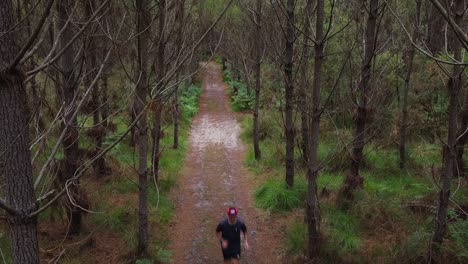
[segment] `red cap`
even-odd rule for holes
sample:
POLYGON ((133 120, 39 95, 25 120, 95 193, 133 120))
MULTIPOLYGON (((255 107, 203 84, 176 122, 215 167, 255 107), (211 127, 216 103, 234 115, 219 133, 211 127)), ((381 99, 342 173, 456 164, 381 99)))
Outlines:
POLYGON ((227 210, 227 214, 231 216, 232 215, 237 215, 238 213, 238 209, 234 207, 229 207, 227 210))

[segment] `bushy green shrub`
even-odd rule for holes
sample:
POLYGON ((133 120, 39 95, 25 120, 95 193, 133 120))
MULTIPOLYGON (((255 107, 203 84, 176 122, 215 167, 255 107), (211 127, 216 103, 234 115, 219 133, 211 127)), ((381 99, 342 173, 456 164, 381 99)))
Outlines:
MULTIPOLYGON (((454 222, 449 224, 449 234, 450 242, 448 242, 446 246, 448 251, 458 259, 461 263, 468 263, 468 220, 465 220, 458 217, 454 217, 454 222)), ((456 215, 455 214, 452 210, 452 215, 456 215)))
POLYGON ((233 111, 237 112, 241 112, 245 111, 250 110, 253 108, 255 98, 253 92, 249 95, 247 89, 246 85, 244 83, 235 81, 229 81, 228 83, 227 81, 228 88, 228 92, 231 97, 231 104, 233 111))
POLYGON ((292 224, 292 226, 287 229, 287 250, 289 254, 295 256, 302 255, 306 251, 307 228, 305 224, 303 223, 297 222, 292 224))
POLYGON ((415 230, 409 236, 400 246, 398 250, 398 259, 410 263, 427 263, 427 259, 426 261, 429 245, 431 240, 432 234, 428 229, 422 226, 415 230))
POLYGON ((328 254, 335 254, 340 258, 355 254, 360 251, 362 244, 360 237, 360 231, 361 227, 358 220, 352 215, 340 209, 332 207, 324 206, 322 209, 322 216, 324 224, 324 231, 327 237, 327 241, 324 246, 324 250, 328 256, 328 254))
POLYGON ((297 181, 292 188, 288 188, 286 183, 284 181, 270 180, 264 184, 257 189, 254 194, 255 198, 256 205, 261 208, 271 211, 289 211, 294 208, 298 208, 303 206, 307 189, 307 187, 304 181, 297 181))
POLYGON ((198 101, 201 94, 201 88, 198 86, 192 85, 186 89, 182 89, 180 93, 180 102, 182 110, 182 116, 185 118, 191 118, 197 114, 198 110, 198 101))
POLYGON ((92 219, 97 225, 106 227, 110 229, 114 232, 118 232, 121 233, 128 229, 129 225, 132 221, 134 217, 129 211, 129 207, 115 207, 113 208, 109 208, 102 213, 92 214, 92 219))

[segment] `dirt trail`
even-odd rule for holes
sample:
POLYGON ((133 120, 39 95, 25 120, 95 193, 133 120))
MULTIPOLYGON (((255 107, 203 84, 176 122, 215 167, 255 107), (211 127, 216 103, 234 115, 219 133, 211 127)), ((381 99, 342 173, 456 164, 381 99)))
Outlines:
POLYGON ((177 207, 175 219, 172 225, 170 250, 173 254, 172 261, 176 264, 189 263, 198 264, 223 263, 222 255, 218 241, 215 236, 215 229, 218 222, 225 217, 225 210, 230 204, 239 207, 239 217, 245 220, 248 230, 250 250, 242 252, 242 258, 241 263, 280 263, 280 232, 266 218, 265 214, 254 208, 252 194, 253 190, 252 179, 247 170, 243 166, 243 161, 245 157, 245 148, 239 138, 241 129, 234 115, 230 110, 219 66, 210 62, 204 71, 203 90, 200 100, 200 109, 198 114, 193 120, 186 163, 183 174, 178 183, 178 188, 173 192, 177 207))

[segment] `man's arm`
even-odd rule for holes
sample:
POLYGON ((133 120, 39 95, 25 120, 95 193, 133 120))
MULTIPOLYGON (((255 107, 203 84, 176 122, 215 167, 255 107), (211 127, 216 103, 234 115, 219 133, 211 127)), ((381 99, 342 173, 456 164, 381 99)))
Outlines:
POLYGON ((223 249, 227 248, 228 246, 228 241, 223 239, 222 237, 222 233, 219 227, 216 230, 216 235, 221 244, 223 249))
POLYGON ((249 246, 247 238, 247 229, 245 225, 245 223, 242 227, 243 236, 245 237, 243 237, 244 241, 244 246, 245 250, 248 250, 249 248, 249 246))

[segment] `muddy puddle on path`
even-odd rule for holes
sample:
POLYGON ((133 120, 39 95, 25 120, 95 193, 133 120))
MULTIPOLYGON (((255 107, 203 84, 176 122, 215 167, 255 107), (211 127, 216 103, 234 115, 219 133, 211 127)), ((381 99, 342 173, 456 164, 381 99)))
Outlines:
POLYGON ((190 135, 189 148, 182 177, 178 180, 178 187, 173 193, 173 197, 176 202, 176 213, 171 228, 171 241, 172 263, 179 264, 185 263, 198 264, 223 263, 222 255, 218 240, 215 235, 215 228, 219 221, 225 217, 226 206, 234 205, 239 208, 239 215, 247 224, 250 250, 242 252, 242 258, 241 263, 281 263, 280 257, 281 251, 280 231, 267 218, 266 214, 254 208, 252 194, 254 188, 247 170, 242 166, 245 155, 245 148, 239 138, 241 129, 235 117, 230 111, 225 89, 225 85, 222 81, 220 69, 216 63, 209 63, 204 71, 203 91, 200 100, 200 109, 198 115, 194 118, 190 135))

